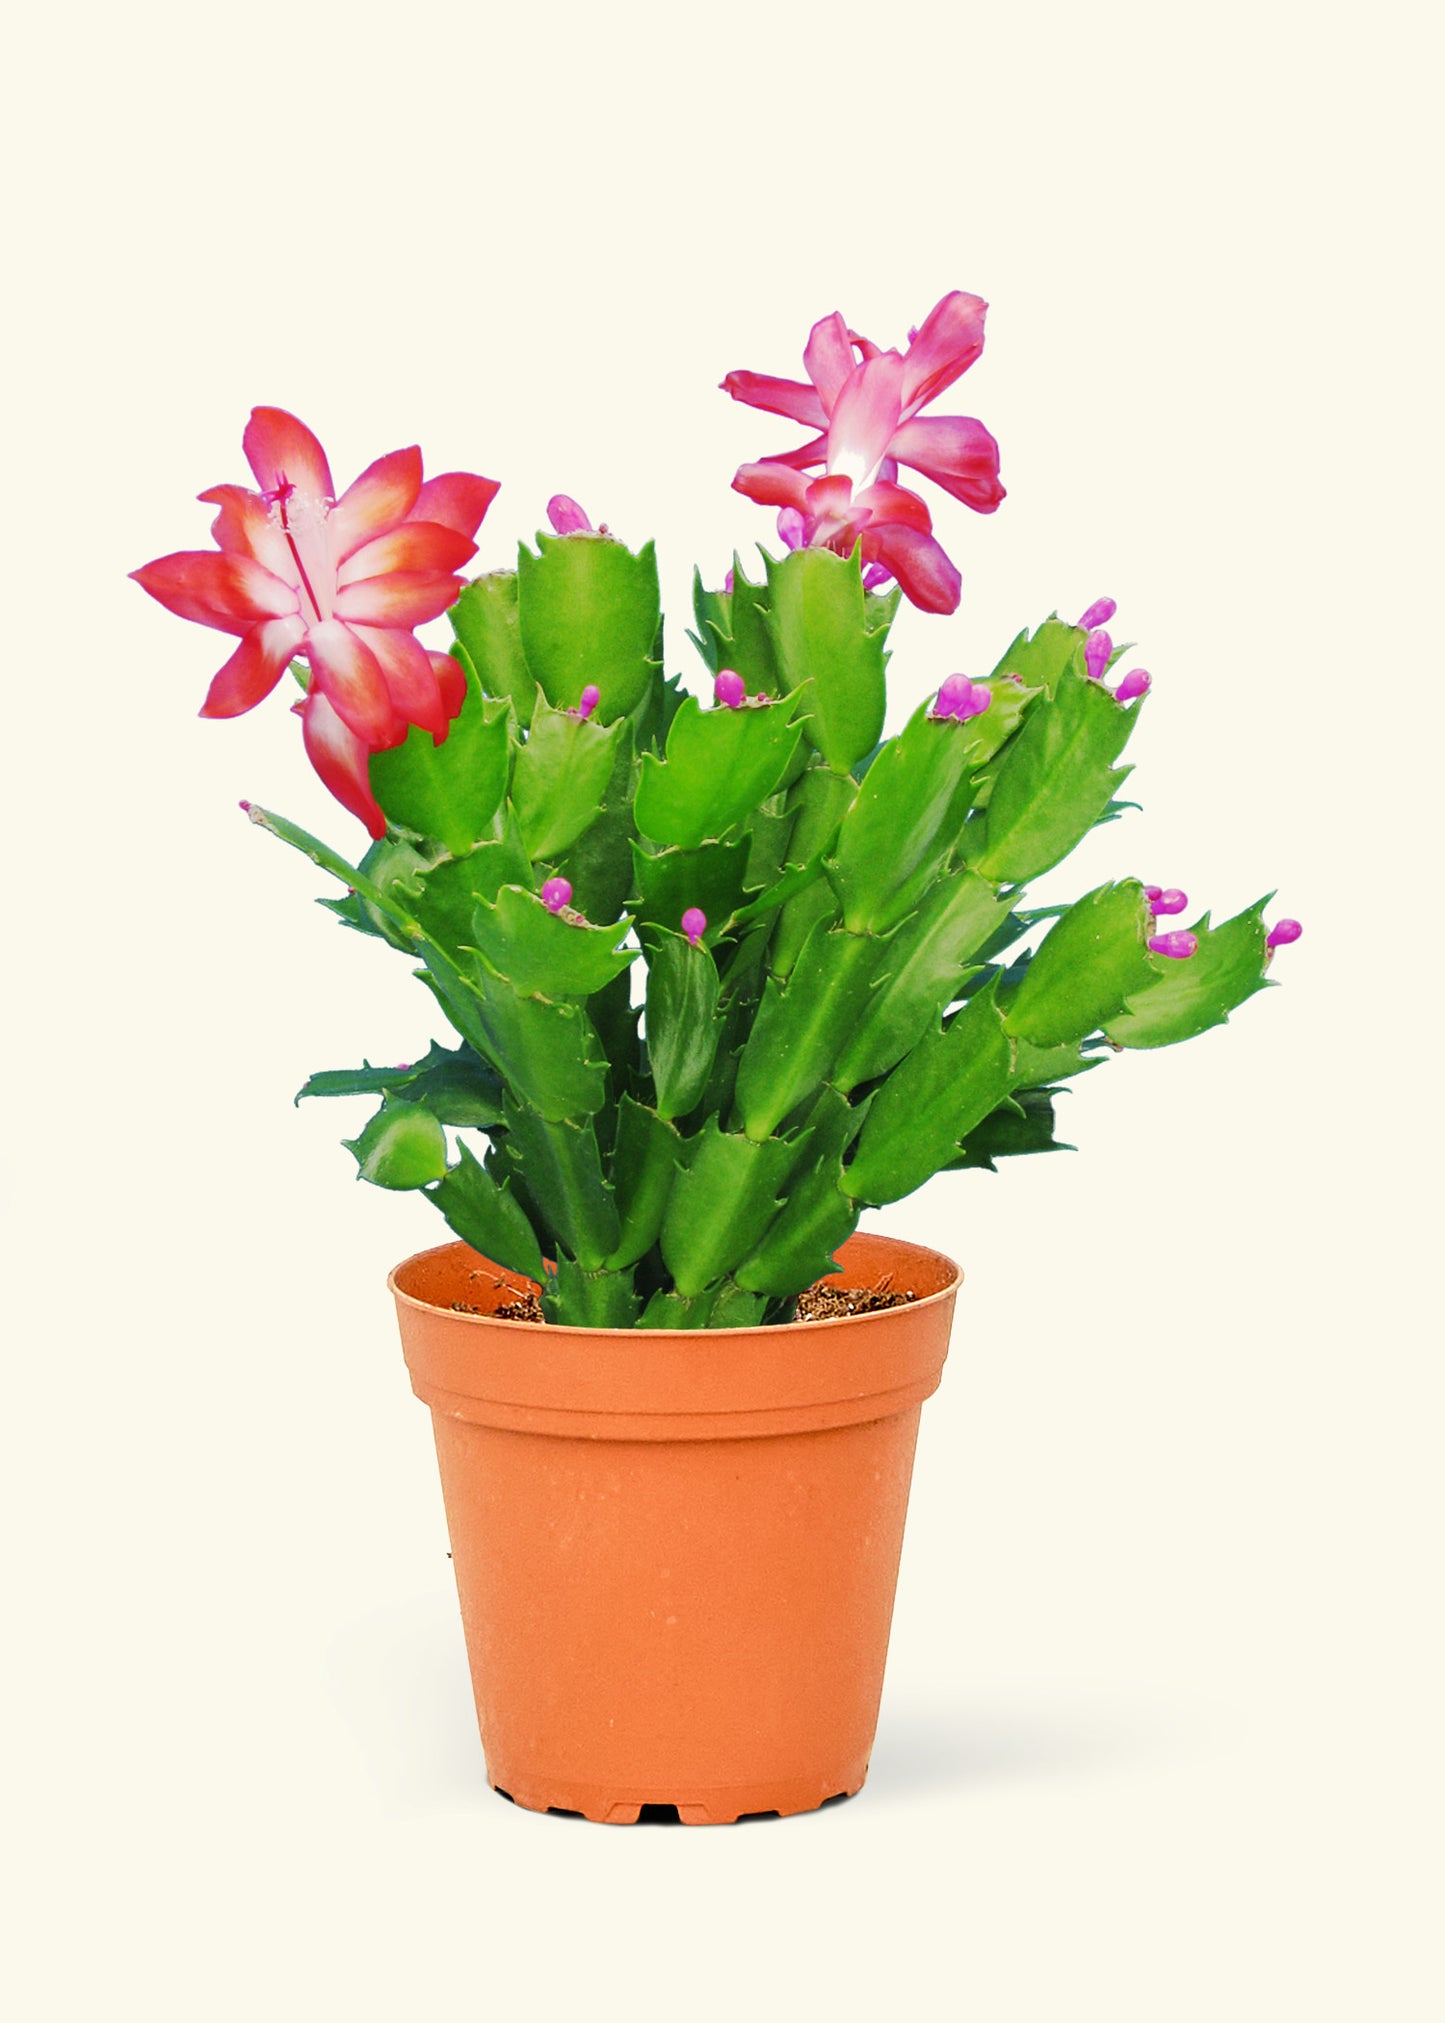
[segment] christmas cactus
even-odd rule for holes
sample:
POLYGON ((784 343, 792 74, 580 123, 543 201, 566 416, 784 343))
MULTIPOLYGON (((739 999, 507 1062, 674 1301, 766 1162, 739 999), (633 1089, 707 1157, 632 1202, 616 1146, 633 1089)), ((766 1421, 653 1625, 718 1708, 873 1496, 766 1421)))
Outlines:
POLYGON ((732 397, 805 425, 812 439, 740 468, 735 489, 778 512, 781 552, 694 594, 703 696, 666 677, 654 548, 633 551, 561 496, 515 568, 462 579, 496 484, 463 472, 426 480, 415 448, 382 457, 338 497, 320 443, 288 413, 256 409, 243 443, 258 488, 214 488, 216 552, 167 556, 136 576, 168 609, 239 637, 201 712, 224 717, 252 708, 292 671, 307 749, 322 780, 372 837, 358 864, 276 814, 248 805, 249 817, 337 880, 332 914, 412 961, 452 1034, 412 1063, 318 1072, 300 1094, 380 1099, 349 1148, 367 1182, 426 1195, 454 1232, 490 1260, 539 1282, 545 1319, 579 1326, 701 1328, 783 1322, 868 1207, 897 1202, 937 1173, 1055 1149, 1054 1098, 1062 1083, 1124 1050, 1165 1046, 1204 1033, 1264 986, 1273 950, 1301 931, 1255 904, 1224 922, 1181 925, 1186 895, 1122 877, 1063 907, 1029 908, 1026 888, 1121 809, 1122 757, 1151 685, 1143 670, 1118 671, 1110 600, 1020 633, 982 680, 951 672, 895 736, 883 738, 889 633, 901 596, 931 613, 955 610, 961 586, 921 496, 898 481, 905 465, 980 512, 1001 502, 996 443, 979 421, 922 413, 980 354, 984 304, 954 292, 897 349, 881 350, 833 315, 812 330, 803 382, 738 371, 723 382, 732 397), (422 647, 414 628, 446 612, 455 636, 448 654, 422 647))

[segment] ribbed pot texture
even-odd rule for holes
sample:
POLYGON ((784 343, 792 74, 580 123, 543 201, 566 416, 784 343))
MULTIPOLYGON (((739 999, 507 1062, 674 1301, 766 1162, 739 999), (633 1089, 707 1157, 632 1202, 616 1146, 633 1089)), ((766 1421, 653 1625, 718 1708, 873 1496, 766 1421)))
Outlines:
POLYGON ((413 1390, 430 1407, 481 1734, 491 1784, 522 1806, 628 1824, 646 1807, 674 1807, 685 1824, 723 1823, 758 1813, 795 1814, 862 1787, 876 1726, 920 1410, 942 1375, 959 1272, 945 1256, 895 1239, 860 1233, 842 1246, 837 1283, 912 1291, 913 1302, 863 1316, 736 1331, 591 1330, 495 1319, 492 1310, 532 1286, 456 1242, 411 1257, 390 1276, 413 1390))

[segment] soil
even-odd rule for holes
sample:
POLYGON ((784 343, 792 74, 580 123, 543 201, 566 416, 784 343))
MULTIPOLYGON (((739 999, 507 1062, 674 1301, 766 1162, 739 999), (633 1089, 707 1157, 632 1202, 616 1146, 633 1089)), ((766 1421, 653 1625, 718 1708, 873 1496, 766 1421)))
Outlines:
MULTIPOLYGON (((861 1315, 914 1302, 916 1295, 912 1290, 895 1291, 887 1278, 874 1287, 845 1287, 824 1281, 815 1284, 799 1295, 795 1319, 802 1323, 861 1315)), ((544 1319, 539 1294, 530 1293, 502 1303, 493 1310, 492 1317, 504 1320, 540 1324, 544 1319)), ((452 1302, 452 1311, 480 1315, 485 1309, 465 1301, 452 1302)))

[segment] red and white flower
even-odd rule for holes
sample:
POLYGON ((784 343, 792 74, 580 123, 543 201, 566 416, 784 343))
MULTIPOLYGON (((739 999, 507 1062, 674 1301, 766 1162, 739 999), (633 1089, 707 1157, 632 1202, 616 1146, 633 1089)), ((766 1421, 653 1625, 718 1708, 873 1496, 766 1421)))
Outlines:
POLYGON ((499 486, 471 473, 449 473, 424 482, 421 452, 412 446, 379 458, 338 499, 324 451, 311 431, 283 409, 255 408, 242 442, 259 490, 222 484, 199 496, 219 509, 211 530, 219 549, 167 555, 132 573, 144 589, 175 614, 238 636, 240 644, 213 679, 200 714, 227 718, 252 709, 270 693, 293 658, 303 658, 311 671, 304 700, 297 704, 309 756, 328 789, 378 837, 386 825, 367 778, 370 753, 399 744, 414 723, 442 742, 465 697, 465 681, 455 660, 422 647, 412 629, 449 608, 464 585, 456 571, 477 552, 473 536, 499 486))

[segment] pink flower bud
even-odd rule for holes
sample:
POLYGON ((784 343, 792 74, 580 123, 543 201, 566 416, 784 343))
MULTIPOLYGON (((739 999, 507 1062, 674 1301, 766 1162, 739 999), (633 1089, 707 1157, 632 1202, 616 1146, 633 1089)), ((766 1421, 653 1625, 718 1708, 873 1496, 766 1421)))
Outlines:
POLYGON ((554 532, 560 535, 594 531, 590 520, 579 504, 568 496, 558 494, 549 500, 546 511, 554 532))
POLYGON ((1109 633, 1101 628, 1090 632, 1085 645, 1085 668, 1088 678, 1095 680, 1102 678, 1113 652, 1113 644, 1109 633))
POLYGON ((1178 930, 1151 937, 1147 944, 1149 951, 1156 955, 1173 959, 1184 959, 1194 955, 1198 947, 1198 939, 1193 933, 1185 930, 1178 930))
POLYGON ((735 586, 735 571, 730 567, 726 573, 723 586, 724 594, 733 595, 735 586))
POLYGON ((1185 892, 1176 888, 1161 890, 1155 897, 1151 887, 1150 904, 1152 913, 1156 916, 1164 916, 1176 915, 1184 911, 1188 905, 1188 898, 1185 892))
POLYGON ((1078 628, 1087 632, 1106 624, 1115 616, 1117 609, 1116 601, 1108 597, 1103 597, 1091 604, 1077 622, 1078 628))
POLYGON ((1298 941, 1302 933, 1302 925, 1297 919, 1285 918, 1275 924, 1269 931, 1266 937, 1266 947, 1272 949, 1298 941))
POLYGON ((1115 700, 1123 704, 1147 693, 1152 685, 1152 677, 1145 669, 1134 669, 1125 675, 1114 691, 1115 700))
POLYGON ((238 802, 239 809, 249 815, 251 812, 252 804, 247 800, 243 799, 238 802))
POLYGON ((785 546, 791 551, 805 544, 806 537, 806 523, 803 513, 794 507, 784 507, 779 511, 777 519, 777 533, 785 546))
POLYGON ((862 585, 866 593, 880 591, 894 580, 891 574, 881 563, 870 563, 862 575, 862 585))
POLYGON ((395 1072, 410 1072, 413 1063, 407 1061, 401 1061, 396 1064, 395 1072))
POLYGON ((953 674, 942 684, 930 714, 936 719, 952 718, 965 723, 991 707, 992 691, 985 686, 973 683, 963 674, 953 674))
POLYGON ((966 675, 955 673, 946 678, 941 686, 931 712, 935 718, 957 717, 967 704, 972 694, 972 683, 966 675))
POLYGON ((695 947, 699 945, 707 927, 707 917, 700 908, 690 907, 681 916, 681 928, 689 943, 695 947))
POLYGON ((738 709, 746 700, 746 688, 742 677, 732 669, 722 669, 716 676, 714 686, 714 703, 730 709, 738 709))
POLYGON ((1143 888, 1145 896, 1151 903, 1159 899, 1162 895, 1163 888, 1156 885, 1147 885, 1143 888))
POLYGON ((567 879, 560 877, 552 877, 545 881, 541 888, 540 896, 545 906, 554 913, 558 913, 569 905, 572 897, 573 886, 567 879))
POLYGON ((600 690, 597 685, 588 683, 583 690, 575 714, 584 721, 588 720, 600 702, 600 690))

